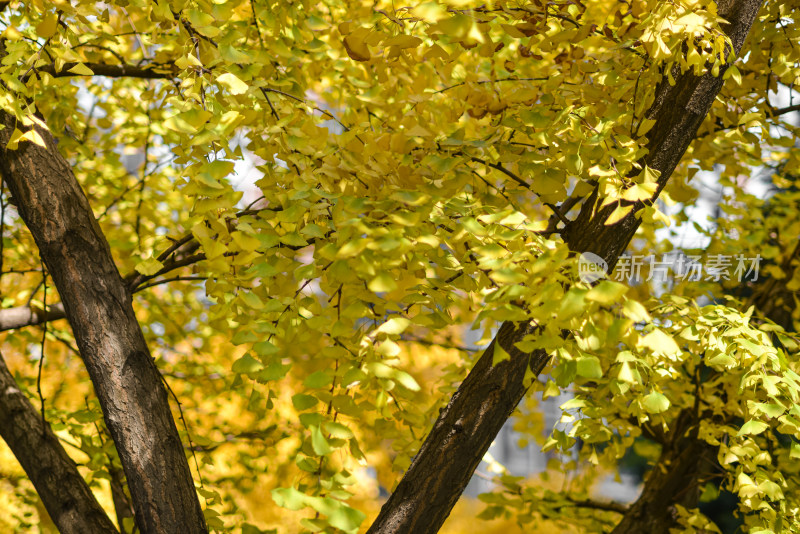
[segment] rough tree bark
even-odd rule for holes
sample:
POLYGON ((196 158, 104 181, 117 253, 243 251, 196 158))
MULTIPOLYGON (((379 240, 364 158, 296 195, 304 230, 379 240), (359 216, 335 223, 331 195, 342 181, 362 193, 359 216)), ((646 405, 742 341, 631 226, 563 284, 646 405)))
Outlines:
MULTIPOLYGON (((542 350, 524 354, 514 347, 531 330, 527 326, 504 324, 496 337, 443 410, 409 468, 369 529, 368 534, 410 533, 429 534, 438 532, 497 433, 525 394, 524 377, 528 365, 537 376, 550 358, 542 350), (493 350, 498 342, 512 357, 492 367, 493 350)), ((658 194, 663 188, 691 142, 723 84, 724 67, 717 78, 709 73, 699 78, 690 72, 677 75, 674 87, 665 82, 656 89, 656 98, 647 116, 656 122, 648 138, 648 155, 639 163, 660 171, 658 194)), ((573 252, 593 252, 604 259, 611 270, 639 227, 640 221, 634 214, 646 205, 639 201, 627 216, 615 225, 604 225, 614 206, 596 210, 597 190, 584 201, 578 217, 568 225, 562 235, 573 252)), ((719 2, 719 12, 729 23, 723 28, 733 44, 733 53, 738 55, 762 2, 758 0, 727 0, 719 2)))
POLYGON ((5 127, 0 133, 0 171, 17 204, 20 215, 31 232, 57 289, 103 411, 107 427, 117 448, 129 485, 135 511, 136 523, 142 533, 194 533, 207 531, 183 447, 171 413, 167 394, 133 311, 130 293, 115 266, 109 246, 69 165, 60 154, 50 133, 37 126, 37 131, 45 141, 46 148, 24 141, 17 150, 5 150, 16 123, 14 117, 0 111, 0 121, 5 127))
POLYGON ((67 454, 48 424, 44 424, 40 414, 18 387, 3 358, 0 355, 0 436, 6 442, 33 484, 49 515, 62 534, 117 533, 115 527, 95 498, 92 492, 78 471, 76 464, 67 454))

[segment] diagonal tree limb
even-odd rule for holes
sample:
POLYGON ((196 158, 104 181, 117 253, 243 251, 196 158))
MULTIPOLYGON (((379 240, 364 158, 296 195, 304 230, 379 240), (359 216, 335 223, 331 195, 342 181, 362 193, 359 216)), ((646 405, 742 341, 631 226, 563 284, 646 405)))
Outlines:
POLYGON ((49 515, 62 534, 107 533, 116 533, 117 530, 80 474, 74 461, 69 457, 49 425, 44 425, 38 411, 19 389, 4 360, 0 354, 0 435, 10 448, 33 484, 49 515))
MULTIPOLYGON (((170 408, 168 397, 133 310, 130 292, 116 268, 107 242, 69 165, 60 153, 51 134, 43 128, 35 126, 46 147, 23 141, 18 150, 0 149, 0 173, 17 202, 19 214, 31 232, 57 289, 104 414, 105 421, 119 454, 129 485, 139 531, 147 533, 208 532, 184 451, 170 408)), ((6 147, 18 121, 6 112, 0 112, 0 147, 6 147)))
MULTIPOLYGON (((411 533, 432 534, 438 531, 466 486, 495 436, 527 391, 524 380, 527 368, 538 376, 550 358, 543 350, 523 354, 514 345, 532 330, 530 326, 506 323, 441 413, 409 468, 369 529, 367 534, 411 533), (494 348, 499 343, 512 357, 492 366, 494 348)), ((649 154, 639 163, 660 171, 658 195, 679 162, 721 88, 723 69, 718 78, 709 73, 699 77, 689 72, 677 74, 674 87, 665 82, 657 88, 655 102, 647 117, 656 120, 648 144, 649 154)), ((646 204, 637 203, 626 218, 613 225, 604 225, 615 206, 594 210, 598 194, 596 189, 584 203, 579 215, 564 231, 565 240, 573 252, 592 252, 604 258, 611 270, 641 223, 634 214, 646 204)), ((729 0, 720 4, 720 13, 729 23, 723 28, 733 44, 733 54, 738 55, 761 5, 761 0, 729 0)))

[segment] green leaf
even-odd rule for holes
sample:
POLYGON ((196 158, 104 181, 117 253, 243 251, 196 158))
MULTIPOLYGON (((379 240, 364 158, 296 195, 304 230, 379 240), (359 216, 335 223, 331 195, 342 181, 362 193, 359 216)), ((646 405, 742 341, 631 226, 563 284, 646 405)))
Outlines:
POLYGON ((584 356, 577 359, 577 374, 584 377, 594 379, 602 378, 603 372, 600 360, 594 356, 584 356))
POLYGON ((641 183, 651 183, 656 182, 662 172, 658 170, 645 165, 644 170, 638 175, 637 180, 641 183))
POLYGON ((647 322, 651 321, 651 316, 642 304, 634 300, 626 300, 623 306, 623 314, 627 317, 638 322, 647 322))
POLYGON ((329 372, 325 371, 316 371, 308 376, 303 383, 304 386, 311 389, 315 389, 328 387, 332 381, 332 377, 329 372))
POLYGON ((633 205, 624 206, 620 203, 612 212, 609 216, 604 223, 607 227, 615 224, 622 220, 633 208, 633 205))
POLYGON ((545 389, 543 393, 543 400, 551 397, 556 397, 560 395, 561 391, 557 384, 553 380, 548 380, 546 384, 545 389))
POLYGON ((324 456, 330 454, 332 450, 328 442, 323 435, 321 430, 319 426, 314 426, 311 430, 312 447, 315 453, 319 456, 324 456))
POLYGON ((282 364, 279 362, 272 362, 265 369, 257 373, 256 378, 260 383, 264 383, 281 379, 285 377, 291 366, 282 364))
POLYGON ((395 281, 388 272, 382 272, 373 278, 368 284, 368 288, 375 293, 390 292, 398 288, 395 281))
POLYGON ((642 405, 647 412, 655 414, 664 412, 670 407, 670 403, 666 396, 659 392, 654 391, 642 398, 642 405))
POLYGON ((628 290, 628 286, 617 282, 607 280, 603 280, 591 289, 586 295, 587 299, 597 302, 602 305, 609 305, 619 300, 628 290))
POLYGON ((492 345, 493 349, 492 354, 492 365, 494 366, 498 364, 503 361, 508 360, 511 358, 510 354, 501 346, 500 342, 496 340, 492 345))
POLYGON ((264 368, 263 364, 248 354, 245 354, 233 363, 232 368, 233 372, 243 374, 250 374, 258 372, 264 368))
POLYGON ((272 490, 271 494, 273 499, 278 506, 291 510, 299 510, 305 507, 308 501, 308 496, 300 492, 293 488, 277 488, 272 490))
POLYGON ((102 414, 91 410, 80 410, 73 413, 72 418, 81 423, 88 423, 96 421, 102 419, 102 414))
POLYGON ((253 344, 253 350, 260 356, 265 357, 277 353, 279 350, 279 348, 269 341, 265 340, 264 341, 260 341, 253 344))
POLYGON ((776 403, 760 403, 755 405, 755 410, 765 414, 770 418, 776 418, 781 416, 786 412, 786 408, 776 403))
POLYGON ((420 391, 420 386, 414 379, 411 375, 403 371, 396 370, 392 375, 393 380, 394 380, 401 385, 406 388, 412 391, 420 391))
POLYGON ((164 126, 175 131, 186 134, 194 134, 204 127, 205 123, 214 115, 206 110, 195 108, 190 109, 190 110, 180 113, 168 118, 164 122, 164 126))
POLYGON ((353 533, 357 531, 360 525, 366 517, 365 514, 342 503, 338 508, 331 513, 328 517, 330 525, 349 533, 353 533))
POLYGON ((88 67, 82 63, 78 63, 68 70, 69 72, 75 74, 83 76, 93 76, 94 72, 88 67))
POLYGON ((299 393, 292 396, 292 402, 295 408, 299 411, 304 411, 314 406, 319 402, 317 398, 313 396, 299 393))
POLYGON ((617 377, 620 381, 632 384, 637 383, 637 381, 629 363, 630 362, 624 361, 620 366, 619 372, 617 377))
POLYGON ((707 365, 717 368, 725 368, 734 366, 736 364, 736 360, 733 357, 723 353, 721 353, 711 358, 707 361, 707 365))
POLYGON ((331 435, 331 437, 339 439, 349 439, 354 436, 353 432, 347 427, 341 423, 333 422, 325 422, 323 424, 325 431, 331 435))
POLYGON ((398 335, 405 331, 411 323, 411 321, 402 317, 394 317, 382 324, 376 331, 376 333, 384 333, 388 335, 398 335))
POLYGON ((163 268, 163 264, 155 258, 150 258, 139 263, 135 266, 135 270, 141 274, 145 276, 151 276, 156 274, 163 268))
POLYGON ((749 435, 757 435, 765 431, 769 426, 767 423, 761 421, 755 420, 751 420, 742 425, 742 426, 737 434, 738 436, 749 435))
POLYGON ((586 308, 585 298, 588 292, 587 290, 576 288, 571 288, 564 296, 561 301, 558 316, 559 320, 568 320, 582 313, 586 308))
POLYGON ((657 183, 646 183, 644 184, 636 184, 626 190, 623 196, 624 199, 632 202, 651 199, 657 189, 657 183))
POLYGON ((57 11, 52 13, 48 13, 36 27, 36 34, 45 39, 48 39, 54 35, 58 28, 58 15, 57 11))
POLYGON ((241 64, 252 63, 253 59, 251 55, 236 49, 230 45, 220 44, 218 48, 221 56, 227 62, 235 64, 241 64))

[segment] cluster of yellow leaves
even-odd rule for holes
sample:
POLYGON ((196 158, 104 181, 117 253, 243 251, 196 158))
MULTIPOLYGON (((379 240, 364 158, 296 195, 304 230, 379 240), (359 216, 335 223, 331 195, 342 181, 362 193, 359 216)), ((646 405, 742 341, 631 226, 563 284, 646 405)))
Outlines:
MULTIPOLYGON (((548 229, 549 204, 587 194, 597 183, 603 204, 651 198, 655 191, 653 170, 637 167, 653 122, 645 117, 657 83, 669 83, 674 69, 715 72, 729 60, 714 2, 706 0, 607 2, 418 2, 402 8, 388 2, 240 0, 120 0, 105 3, 32 0, 2 13, 5 54, 0 71, 0 104, 21 121, 12 143, 42 143, 30 126, 39 112, 71 163, 100 220, 122 272, 157 273, 163 266, 157 255, 187 231, 205 256, 194 268, 206 281, 202 291, 186 282, 140 294, 138 302, 141 323, 184 404, 197 452, 210 526, 219 530, 251 522, 251 530, 302 518, 302 529, 357 531, 377 496, 364 468, 373 466, 386 490, 409 463, 438 408, 469 366, 467 353, 425 349, 459 338, 458 326, 473 323, 488 338, 497 320, 535 319, 549 326, 528 348, 545 347, 560 357, 553 376, 563 386, 580 377, 598 380, 613 365, 591 351, 627 341, 644 356, 620 356, 608 386, 618 396, 633 395, 635 416, 665 418, 678 400, 658 382, 646 382, 640 360, 671 377, 672 338, 663 324, 639 339, 633 324, 650 316, 631 298, 613 322, 601 310, 622 298, 619 285, 571 286, 573 265, 564 246, 548 229), (97 64, 147 68, 156 78, 90 76, 97 64), (252 162, 257 199, 248 205, 236 174, 243 160, 252 162), (562 346, 561 328, 584 329, 577 348, 562 346), (288 510, 256 512, 270 497, 288 510)), ((776 158, 791 172, 800 158, 783 150, 797 135, 777 136, 765 124, 772 110, 767 91, 797 81, 796 11, 770 1, 739 66, 728 68, 729 81, 664 198, 689 203, 695 195, 688 165, 706 169, 724 160, 723 180, 732 181, 764 157, 776 158)), ((6 235, 15 239, 3 258, 15 269, 38 269, 34 244, 15 221, 6 235)), ((5 307, 39 298, 39 273, 3 281, 5 307)), ((653 208, 645 215, 640 248, 653 248, 657 224, 666 220, 653 208)), ((589 429, 608 442, 613 437, 586 422, 576 432, 589 429)), ((615 455, 630 443, 608 447, 615 455)), ((64 413, 83 410, 67 402, 64 413)), ((627 215, 621 204, 613 219, 627 215)))

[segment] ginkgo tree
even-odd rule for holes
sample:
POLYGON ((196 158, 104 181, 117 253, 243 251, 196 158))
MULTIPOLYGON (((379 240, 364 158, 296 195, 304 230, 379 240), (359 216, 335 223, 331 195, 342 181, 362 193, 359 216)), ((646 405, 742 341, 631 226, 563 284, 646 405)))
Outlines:
POLYGON ((0 2, 0 174, 0 281, 4 360, 0 361, 0 434, 25 474, 9 494, 10 529, 26 529, 49 518, 61 532, 438 532, 499 431, 524 399, 514 423, 530 440, 560 454, 543 478, 528 480, 501 470, 479 516, 552 529, 624 533, 719 530, 697 507, 723 490, 737 496, 737 515, 749 532, 797 531, 800 428, 796 290, 800 287, 796 177, 800 170, 794 86, 800 75, 800 4, 746 0, 515 1, 275 2, 268 0, 34 0, 0 2), (724 215, 709 233, 708 253, 764 257, 764 277, 747 281, 713 278, 660 286, 581 278, 579 253, 590 253, 611 273, 624 251, 663 252, 674 246, 662 229, 690 226, 699 170, 714 170, 725 193, 724 215), (653 465, 633 504, 609 502, 592 489, 634 449, 653 465), (558 427, 541 432, 537 393, 570 395, 558 427), (777 193, 767 201, 746 189, 757 166, 773 169, 777 193), (470 326, 488 346, 477 359, 464 340, 470 326), (545 478, 573 473, 559 489, 545 478), (379 487, 391 492, 379 510, 379 487))

